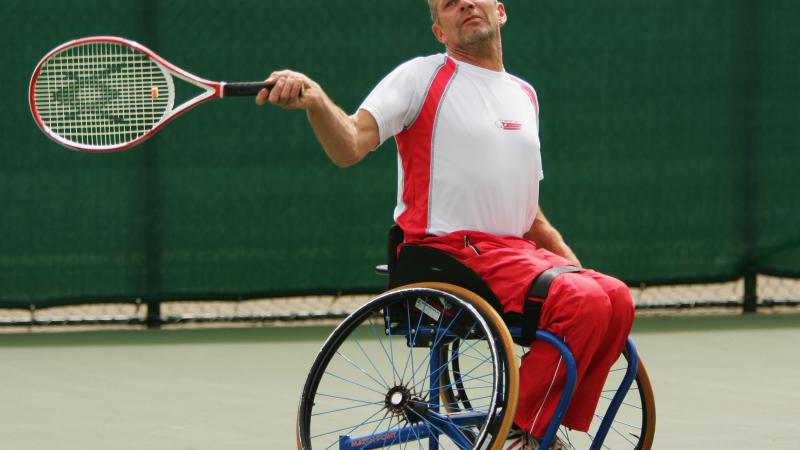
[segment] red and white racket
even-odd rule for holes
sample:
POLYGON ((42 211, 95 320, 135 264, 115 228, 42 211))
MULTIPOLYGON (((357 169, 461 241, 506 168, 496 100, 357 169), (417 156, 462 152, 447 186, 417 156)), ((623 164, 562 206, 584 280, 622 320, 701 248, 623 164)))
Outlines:
POLYGON ((79 39, 64 43, 47 54, 37 66, 32 76, 29 89, 29 102, 34 119, 42 131, 57 143, 76 150, 90 152, 109 152, 127 149, 142 142, 172 120, 193 107, 209 100, 231 96, 253 96, 266 87, 264 82, 234 83, 216 82, 202 79, 175 66, 140 44, 120 37, 101 36, 79 39), (204 92, 175 107, 174 76, 201 88, 204 92))

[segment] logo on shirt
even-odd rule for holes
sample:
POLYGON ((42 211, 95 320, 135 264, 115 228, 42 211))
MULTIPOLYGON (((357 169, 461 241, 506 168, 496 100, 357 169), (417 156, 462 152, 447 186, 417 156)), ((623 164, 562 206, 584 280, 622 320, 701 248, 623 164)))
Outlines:
POLYGON ((504 120, 500 119, 495 122, 497 128, 508 131, 516 131, 522 129, 522 124, 516 121, 504 120))

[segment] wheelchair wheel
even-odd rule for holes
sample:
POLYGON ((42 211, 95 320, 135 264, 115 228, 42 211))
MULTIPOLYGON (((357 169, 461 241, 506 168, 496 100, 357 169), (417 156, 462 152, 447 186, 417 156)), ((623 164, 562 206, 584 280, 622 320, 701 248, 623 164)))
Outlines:
POLYGON ((580 450, 595 448, 614 450, 650 450, 655 432, 656 415, 655 400, 649 378, 643 362, 640 357, 635 379, 627 393, 620 407, 602 446, 591 446, 595 435, 610 403, 622 381, 629 363, 629 356, 626 351, 611 369, 596 410, 594 419, 587 433, 570 430, 563 426, 559 430, 558 435, 571 449, 580 450))
POLYGON ((328 338, 310 369, 298 410, 297 439, 299 449, 384 448, 479 449, 500 450, 513 420, 518 392, 518 370, 511 338, 500 317, 490 305, 471 292, 455 286, 439 283, 423 283, 401 287, 381 295, 360 308, 341 323, 328 338), (447 350, 458 341, 459 389, 469 394, 469 408, 460 402, 443 402, 441 393, 453 389, 452 383, 447 383, 441 374, 452 371, 453 358, 447 350))

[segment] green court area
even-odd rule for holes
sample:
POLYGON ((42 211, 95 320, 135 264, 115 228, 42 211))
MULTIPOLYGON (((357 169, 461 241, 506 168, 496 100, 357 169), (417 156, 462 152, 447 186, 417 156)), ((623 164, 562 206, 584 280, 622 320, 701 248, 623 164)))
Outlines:
MULTIPOLYGON (((157 450, 294 449, 295 411, 307 370, 332 326, 263 328, 87 331, 47 333, 0 333, 0 448, 17 450, 140 449, 157 450)), ((761 314, 745 316, 642 317, 637 321, 633 336, 647 365, 655 389, 658 411, 655 449, 796 449, 800 428, 800 350, 800 314, 761 314)))

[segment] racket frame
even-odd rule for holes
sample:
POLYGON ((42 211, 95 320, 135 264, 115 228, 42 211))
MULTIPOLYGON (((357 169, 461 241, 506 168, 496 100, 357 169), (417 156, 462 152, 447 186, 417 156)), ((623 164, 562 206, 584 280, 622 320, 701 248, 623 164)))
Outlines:
POLYGON ((225 82, 216 82, 199 77, 176 66, 146 47, 132 40, 114 36, 93 36, 69 41, 51 50, 38 64, 32 75, 29 87, 29 103, 34 120, 42 131, 50 138, 59 144, 74 150, 85 152, 100 153, 121 151, 139 144, 150 137, 172 120, 194 107, 209 100, 223 98, 225 94, 225 82), (55 55, 69 48, 86 44, 105 42, 126 46, 149 57, 166 75, 170 95, 168 111, 155 125, 140 136, 130 141, 121 144, 107 145, 89 145, 77 143, 66 139, 53 132, 43 121, 36 105, 35 98, 35 86, 44 65, 55 55), (175 92, 173 80, 173 76, 200 88, 205 91, 173 109, 175 92))

